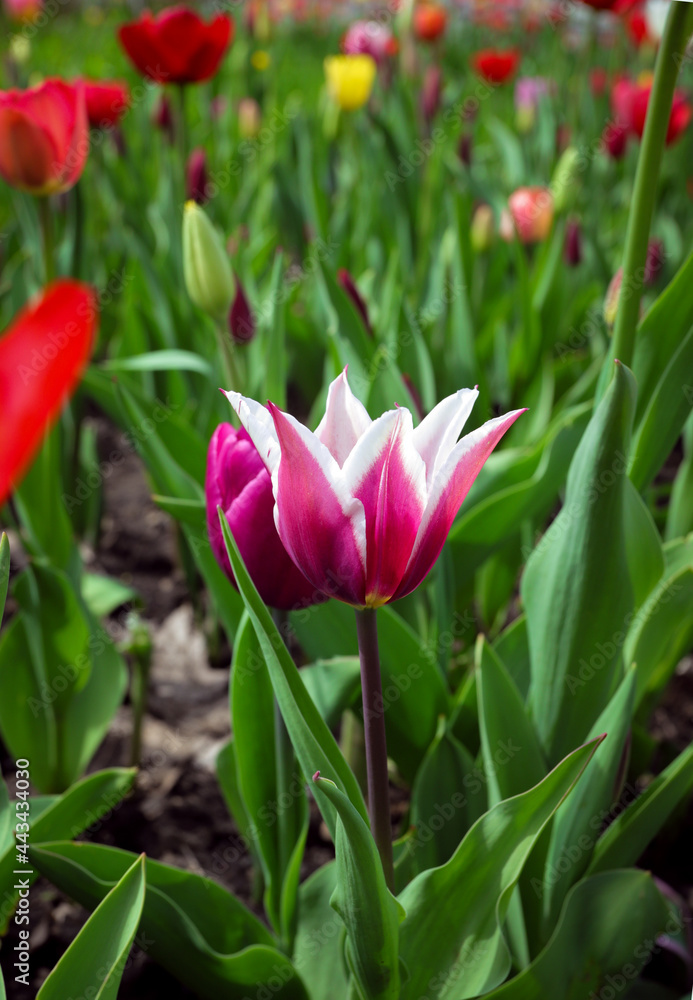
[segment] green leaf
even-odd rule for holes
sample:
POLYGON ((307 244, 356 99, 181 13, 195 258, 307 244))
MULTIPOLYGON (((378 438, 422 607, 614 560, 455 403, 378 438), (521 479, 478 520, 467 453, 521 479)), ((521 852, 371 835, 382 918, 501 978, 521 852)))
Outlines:
POLYGON ((624 526, 628 569, 634 592, 634 611, 638 610, 661 578, 664 571, 664 561, 661 538, 648 508, 632 483, 627 480, 624 485, 624 526))
POLYGON ((62 1000, 69 995, 87 995, 95 1000, 115 1000, 129 951, 132 945, 142 912, 145 895, 145 876, 144 855, 141 855, 99 905, 62 956, 38 992, 37 1000, 62 1000))
POLYGON ((182 499, 154 494, 151 498, 155 503, 176 520, 193 528, 200 529, 206 516, 206 506, 203 499, 182 499))
POLYGON ((693 790, 693 744, 687 747, 672 763, 653 780, 637 799, 615 818, 597 842, 587 873, 592 874, 635 864, 647 846, 655 837, 681 802, 688 800, 693 790))
POLYGON ((8 586, 10 563, 10 555, 9 542, 6 533, 3 532, 0 538, 0 622, 1 624, 4 609, 8 586))
POLYGON ((330 903, 343 920, 347 933, 346 957, 362 995, 372 1000, 399 1000, 398 927, 406 912, 387 888, 380 858, 371 833, 363 818, 334 783, 315 774, 312 780, 331 801, 338 815, 335 845, 337 874, 336 887, 330 903))
POLYGON ((638 490, 642 490, 653 480, 673 448, 691 411, 692 400, 689 387, 681 385, 682 372, 693 371, 693 326, 678 345, 648 402, 647 408, 637 426, 634 435, 629 472, 630 479, 638 490))
POLYGON ((311 1000, 334 1000, 348 995, 348 983, 343 954, 344 923, 329 903, 337 887, 337 866, 335 861, 330 861, 315 872, 300 886, 299 895, 300 920, 298 925, 294 949, 294 966, 301 975, 311 1000))
MULTIPOLYGON (((140 934, 150 956, 205 1000, 240 1000, 275 977, 281 980, 282 986, 275 994, 283 1000, 308 1000, 305 989, 290 961, 273 946, 273 938, 263 924, 232 895, 215 883, 196 874, 146 859, 145 868, 147 889, 140 925, 140 934)), ((57 886, 85 906, 93 909, 131 866, 136 856, 127 851, 90 843, 52 842, 33 847, 29 852, 33 864, 57 886)))
POLYGON ((267 300, 271 304, 261 334, 266 338, 265 375, 263 395, 281 409, 286 409, 286 359, 284 309, 286 297, 283 293, 282 284, 284 277, 284 254, 280 250, 275 254, 267 300))
POLYGON ((654 942, 666 923, 667 909, 649 874, 634 870, 610 872, 585 879, 573 888, 567 897, 559 920, 548 944, 529 967, 500 987, 486 994, 487 1000, 544 1000, 548 997, 559 997, 563 1000, 582 1000, 586 997, 600 996, 607 988, 618 993, 635 980, 652 953, 654 942))
POLYGON ((531 680, 531 666, 528 642, 526 617, 522 615, 512 622, 497 638, 493 644, 493 649, 505 666, 522 696, 525 703, 531 680))
POLYGON ((532 672, 530 699, 535 724, 550 764, 581 741, 605 706, 621 674, 621 647, 625 635, 621 625, 634 606, 634 594, 629 575, 624 516, 627 455, 636 389, 631 373, 617 362, 611 384, 591 420, 571 464, 563 508, 530 556, 520 585, 526 613, 532 672))
POLYGON ((147 372, 172 371, 190 371, 199 373, 210 379, 214 377, 215 371, 212 365, 201 356, 190 351, 179 349, 165 349, 140 354, 135 356, 120 358, 106 361, 99 367, 107 373, 124 371, 147 372))
POLYGON ((327 660, 321 660, 300 669, 300 676, 313 702, 330 728, 336 726, 343 712, 355 704, 360 695, 361 689, 360 667, 358 657, 341 657, 327 660))
MULTIPOLYGON (((72 786, 64 795, 40 801, 31 797, 29 801, 31 805, 30 843, 36 844, 57 838, 75 837, 87 827, 99 825, 103 817, 110 815, 133 785, 136 773, 135 769, 112 769, 98 772, 83 779, 72 786)), ((0 933, 5 934, 18 896, 11 890, 15 878, 12 871, 16 867, 13 844, 0 858, 0 890, 5 901, 11 901, 10 906, 0 910, 0 933)), ((32 873, 31 882, 35 881, 36 873, 32 873)))
POLYGON ((82 598, 93 615, 98 618, 107 616, 120 606, 141 600, 137 591, 133 588, 126 586, 119 581, 101 574, 83 573, 81 583, 81 590, 82 598))
POLYGON ((447 865, 421 873, 398 896, 408 915, 400 928, 400 955, 408 967, 409 979, 402 985, 401 1000, 415 1000, 425 995, 434 1000, 462 1000, 489 991, 504 979, 510 969, 510 957, 500 929, 510 897, 527 858, 545 825, 578 779, 600 741, 596 740, 574 751, 533 789, 495 806, 475 823, 447 865))
MULTIPOLYGON (((220 520, 229 558, 239 589, 257 636, 272 682, 274 692, 304 775, 320 770, 331 777, 346 794, 366 821, 368 815, 358 783, 344 759, 334 738, 301 682, 299 673, 267 609, 263 603, 245 567, 224 515, 220 510, 220 520)), ((316 786, 318 804, 333 837, 336 831, 335 812, 330 802, 316 786)))
POLYGON ((542 780, 547 770, 538 740, 526 711, 521 695, 498 655, 483 636, 479 636, 476 644, 477 688, 482 751, 485 771, 489 777, 489 804, 492 805, 525 791, 542 780))

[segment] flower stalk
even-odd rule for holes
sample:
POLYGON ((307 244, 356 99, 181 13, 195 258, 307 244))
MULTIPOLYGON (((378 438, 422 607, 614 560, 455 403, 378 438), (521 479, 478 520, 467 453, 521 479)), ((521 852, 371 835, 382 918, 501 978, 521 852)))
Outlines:
POLYGON ((386 882, 390 890, 394 891, 393 855, 390 820, 387 754, 377 633, 376 610, 370 608, 356 609, 356 619, 361 673, 368 798, 368 805, 372 831, 381 860, 386 882))

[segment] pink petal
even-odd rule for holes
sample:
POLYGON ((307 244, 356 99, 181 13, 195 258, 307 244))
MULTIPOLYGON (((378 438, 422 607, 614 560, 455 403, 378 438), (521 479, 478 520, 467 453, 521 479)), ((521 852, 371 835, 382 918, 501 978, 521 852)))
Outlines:
POLYGON ((372 423, 349 456, 343 470, 349 493, 361 500, 365 511, 367 545, 366 604, 375 607, 389 600, 396 590, 407 566, 426 502, 426 473, 424 461, 414 447, 412 417, 408 409, 400 408, 384 414, 372 423))
POLYGON ((453 449, 432 483, 414 547, 404 576, 394 596, 396 600, 405 596, 416 588, 429 572, 439 555, 453 521, 470 488, 491 452, 507 430, 525 410, 520 409, 491 420, 464 437, 453 449))
POLYGON ((427 489, 430 487, 435 475, 453 448, 469 416, 479 394, 477 389, 462 389, 454 394, 445 398, 430 412, 413 432, 414 445, 426 464, 427 489))
POLYGON ((372 423, 365 406, 354 396, 348 384, 346 367, 338 378, 333 381, 329 387, 325 414, 315 432, 316 437, 325 445, 341 468, 359 439, 372 423))
POLYGON ((280 458, 280 448, 274 423, 268 409, 255 401, 243 396, 239 392, 221 390, 226 396, 252 440, 270 474, 274 477, 280 458))
POLYGON ((280 538, 291 557, 307 578, 320 591, 357 606, 365 605, 366 527, 363 505, 347 490, 342 472, 327 448, 302 424, 269 403, 281 452, 281 459, 272 477, 275 500, 275 521, 280 538))

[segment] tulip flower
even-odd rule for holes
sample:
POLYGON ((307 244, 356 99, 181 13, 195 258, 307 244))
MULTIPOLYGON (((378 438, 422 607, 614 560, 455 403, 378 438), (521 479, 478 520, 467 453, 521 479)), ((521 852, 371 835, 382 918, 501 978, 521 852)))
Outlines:
POLYGON ((106 130, 114 127, 122 118, 129 106, 130 100, 127 84, 120 81, 94 81, 84 79, 84 83, 87 115, 90 127, 106 130))
POLYGON ((84 84, 78 80, 74 85, 58 79, 50 79, 38 86, 25 91, 13 90, 0 92, 0 175, 11 186, 35 195, 46 195, 64 192, 73 186, 81 176, 88 152, 87 117, 84 84))
POLYGON ((423 581, 437 559, 459 507, 495 445, 523 411, 518 410, 493 419, 456 442, 478 395, 478 390, 464 389, 440 402, 415 430, 410 411, 400 406, 373 420, 350 390, 345 371, 330 385, 325 415, 314 433, 270 402, 268 408, 231 390, 225 393, 256 446, 272 478, 277 530, 287 552, 317 590, 354 606, 374 608, 412 592, 423 581))
POLYGON ((97 324, 97 308, 94 293, 88 286, 69 280, 60 280, 47 287, 38 298, 23 309, 0 338, 0 402, 4 431, 0 438, 0 505, 4 502, 25 471, 41 443, 46 432, 55 421, 68 397, 75 388, 89 359, 97 324))
POLYGON ((235 275, 236 290, 229 314, 229 330, 234 342, 240 344, 247 343, 253 338, 256 328, 255 318, 240 280, 235 275))
POLYGON ((217 14, 208 24, 191 8, 181 5, 164 9, 155 17, 147 10, 140 19, 121 26, 118 33, 121 45, 134 66, 141 74, 159 83, 185 84, 206 81, 215 75, 233 38, 234 22, 227 14, 217 14))
MULTIPOLYGON (((611 98, 612 110, 617 124, 642 140, 652 85, 650 78, 640 82, 634 82, 628 79, 621 79, 613 86, 611 98)), ((693 116, 693 108, 681 90, 677 90, 674 94, 666 137, 666 144, 670 145, 676 141, 689 125, 693 116)))
POLYGON ((4 7, 10 19, 20 22, 27 22, 32 20, 43 8, 43 0, 4 0, 4 7))
POLYGON ((191 200, 200 205, 205 204, 209 199, 208 190, 208 178, 206 162, 206 154, 204 148, 198 147, 191 152, 186 167, 186 200, 191 200))
POLYGON ((427 67, 424 77, 421 93, 421 109, 423 117, 427 125, 431 124, 440 107, 442 91, 442 74, 439 66, 435 65, 431 65, 427 67))
POLYGON ((185 286, 191 299, 201 309, 217 320, 225 319, 235 294, 235 283, 228 255, 220 237, 212 223, 194 200, 186 202, 183 221, 183 265, 185 286))
POLYGON ((215 558, 232 583, 236 586, 222 534, 217 508, 222 508, 247 568, 264 602, 273 607, 284 609, 307 606, 325 599, 306 579, 290 558, 281 542, 274 523, 272 486, 270 476, 254 444, 244 429, 237 430, 227 423, 218 425, 211 439, 208 451, 205 489, 208 533, 215 558))
POLYGON ((239 102, 237 116, 238 120, 239 134, 244 138, 251 138, 257 135, 260 129, 261 123, 261 109, 257 101, 250 97, 244 97, 239 102))
POLYGON ((445 32, 447 25, 447 10, 442 6, 433 2, 421 2, 414 7, 412 23, 415 35, 421 41, 431 42, 435 41, 445 32))
POLYGON ((344 54, 351 55, 365 54, 371 56, 379 65, 385 62, 389 56, 396 54, 397 50, 397 41, 386 26, 376 21, 366 21, 360 20, 351 24, 347 30, 342 40, 341 47, 344 54))
POLYGON ((486 252, 491 246, 493 242, 496 230, 494 213, 492 207, 487 204, 481 204, 476 207, 472 219, 470 231, 470 239, 472 247, 477 253, 486 252))
POLYGON ((508 242, 516 235, 522 243, 527 244, 544 241, 550 233, 554 215, 554 200, 550 189, 537 186, 519 188, 508 199, 508 212, 501 217, 500 234, 508 242))
POLYGON ((329 93, 342 110, 355 110, 360 108, 369 100, 376 74, 376 62, 370 55, 340 55, 325 58, 324 66, 329 93))
POLYGON ((472 68, 484 80, 493 84, 502 84, 511 78, 518 68, 521 57, 520 52, 514 49, 507 50, 485 49, 474 54, 471 59, 472 68))
POLYGON ((582 239, 580 222, 575 219, 569 219, 566 226, 564 245, 564 260, 570 268, 579 266, 583 259, 582 250, 582 239))

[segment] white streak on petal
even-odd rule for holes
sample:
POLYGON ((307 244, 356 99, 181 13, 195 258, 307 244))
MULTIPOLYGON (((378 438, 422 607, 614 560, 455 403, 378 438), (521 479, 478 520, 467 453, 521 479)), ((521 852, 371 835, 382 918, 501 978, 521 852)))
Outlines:
POLYGON ((371 420, 366 409, 352 392, 348 384, 345 370, 329 385, 325 414, 315 432, 316 437, 325 445, 341 468, 358 440, 371 424, 371 420))
POLYGON ((447 458, 455 444, 479 394, 477 389, 460 389, 459 391, 443 399, 424 419, 413 432, 413 443, 426 465, 427 487, 429 490, 438 471, 447 458))
POLYGON ((239 392, 222 390, 254 443, 262 459, 271 475, 275 473, 279 463, 280 455, 279 443, 273 420, 268 409, 254 400, 243 396, 239 392))

